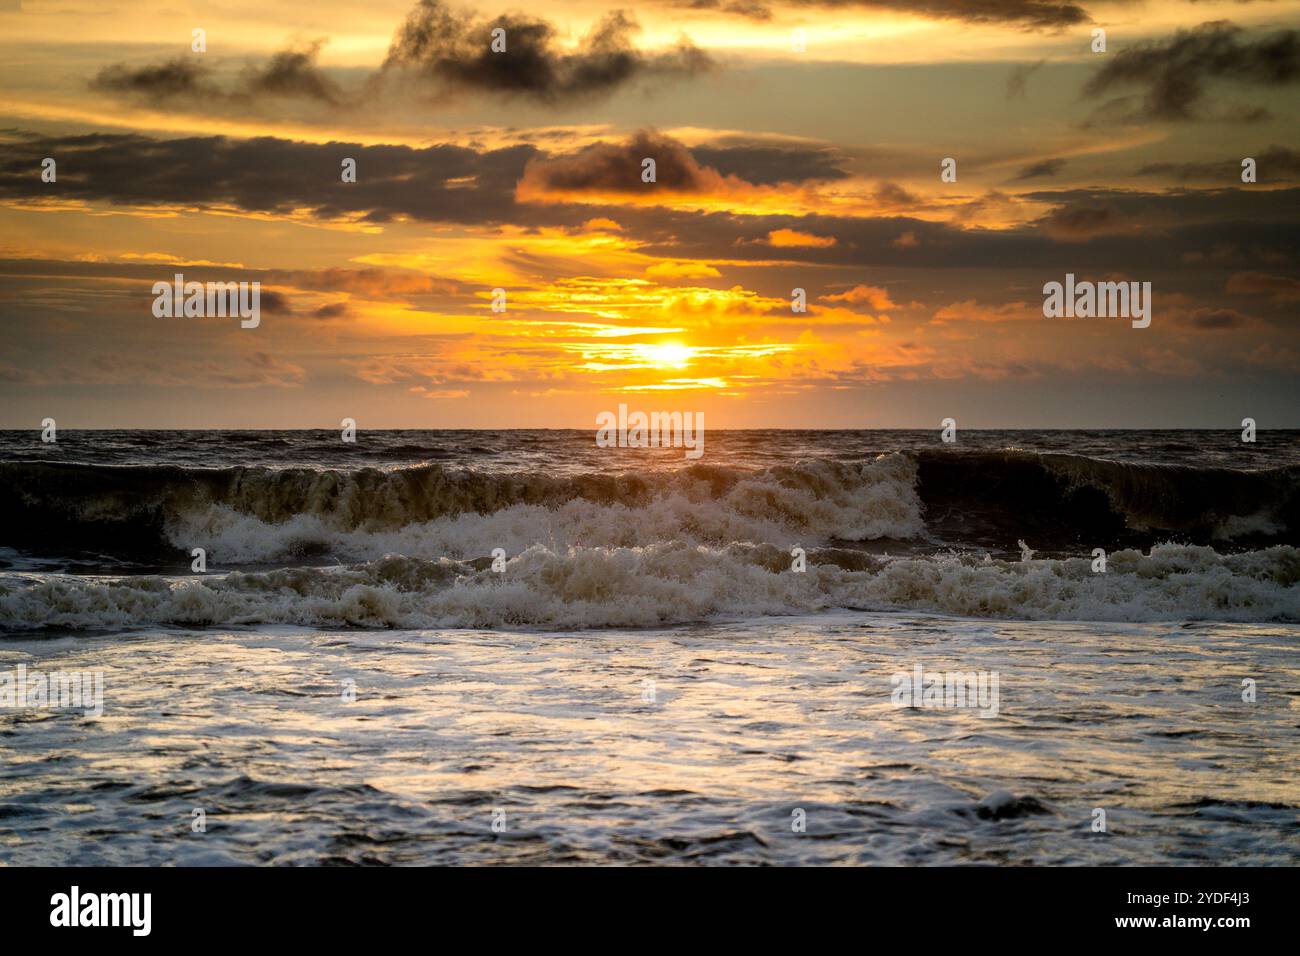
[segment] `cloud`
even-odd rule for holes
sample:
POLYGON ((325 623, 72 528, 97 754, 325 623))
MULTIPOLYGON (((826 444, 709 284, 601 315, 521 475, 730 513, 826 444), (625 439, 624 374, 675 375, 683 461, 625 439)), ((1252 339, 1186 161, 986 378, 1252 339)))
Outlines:
POLYGON ((1114 205, 1102 203, 1068 203, 1054 209, 1038 221, 1038 225, 1051 237, 1066 241, 1082 241, 1098 236, 1125 232, 1134 229, 1133 224, 1125 220, 1114 205))
POLYGON ((289 296, 277 290, 262 288, 260 292, 260 309, 268 315, 291 317, 301 315, 316 319, 327 320, 351 317, 353 313, 349 305, 344 302, 329 303, 301 312, 294 307, 289 296))
MULTIPOLYGON (((1066 0, 916 0, 781 0, 780 6, 831 9, 853 8, 909 14, 926 19, 955 20, 977 23, 999 23, 1016 25, 1028 29, 1057 29, 1091 20, 1082 6, 1066 0)), ((716 10, 754 20, 770 20, 771 12, 767 4, 759 0, 676 0, 672 5, 696 9, 716 10)))
POLYGON ((666 261, 653 264, 647 267, 644 274, 647 278, 668 280, 685 279, 717 278, 721 275, 718 270, 709 264, 700 262, 680 262, 666 261))
POLYGON ((860 284, 842 293, 820 296, 821 300, 833 302, 841 302, 851 305, 860 305, 864 304, 877 311, 893 310, 900 307, 891 298, 887 289, 879 287, 860 284))
POLYGON ((260 289, 260 310, 270 315, 293 315, 293 310, 288 298, 285 294, 271 289, 260 289))
POLYGON ((1023 97, 1026 92, 1028 79, 1044 65, 1046 61, 1041 59, 1033 64, 1018 64, 1014 66, 1007 82, 1006 94, 1008 99, 1023 97))
POLYGON ((274 54, 269 62, 260 68, 252 70, 245 78, 243 88, 247 95, 258 96, 264 95, 305 98, 333 105, 339 104, 343 98, 338 86, 317 68, 315 59, 323 41, 318 41, 305 49, 280 51, 274 54))
MULTIPOLYGON (((1137 175, 1168 175, 1183 181, 1192 180, 1217 181, 1223 183, 1240 183, 1242 157, 1233 157, 1216 161, 1202 162, 1159 162, 1146 164, 1137 170, 1137 175)), ((1257 175, 1260 182, 1283 181, 1293 181, 1300 177, 1300 151, 1272 145, 1263 151, 1252 156, 1257 161, 1257 175)))
MULTIPOLYGON (((1205 117, 1206 84, 1213 79, 1258 86, 1282 86, 1300 80, 1300 30, 1280 30, 1253 40, 1243 38, 1243 29, 1225 21, 1214 21, 1189 30, 1181 30, 1166 40, 1136 44, 1106 58, 1105 64, 1084 84, 1084 97, 1097 98, 1117 88, 1137 87, 1144 90, 1142 101, 1132 112, 1132 117, 1168 121, 1186 121, 1205 117)), ((1267 114, 1259 109, 1243 114, 1246 119, 1259 119, 1267 114)))
POLYGON ((332 268, 321 270, 248 269, 237 265, 204 265, 154 253, 142 262, 139 256, 123 256, 127 261, 74 261, 0 258, 0 300, 13 293, 16 284, 29 281, 90 282, 101 305, 125 288, 128 301, 138 314, 149 314, 153 282, 170 281, 175 271, 183 271, 188 280, 203 282, 258 281, 261 285, 259 305, 265 315, 328 321, 353 318, 357 301, 421 302, 419 296, 438 296, 441 301, 468 300, 464 290, 449 280, 408 270, 369 268, 360 269, 332 268))
POLYGON ((1200 308, 1182 315, 1179 320, 1186 325, 1205 330, 1213 330, 1239 327, 1251 323, 1250 318, 1235 310, 1228 308, 1200 308))
POLYGON ((346 318, 352 317, 353 313, 351 307, 346 303, 332 303, 321 306, 313 310, 309 313, 311 317, 323 320, 328 320, 346 318))
POLYGON ((300 49, 288 49, 275 53, 264 65, 247 67, 235 82, 224 88, 215 80, 213 70, 202 60, 194 56, 180 57, 157 64, 134 67, 118 64, 105 67, 89 83, 93 90, 124 95, 156 105, 187 101, 194 105, 210 105, 214 100, 237 106, 246 106, 267 98, 290 98, 312 100, 331 106, 343 105, 345 97, 339 86, 318 68, 315 61, 323 41, 318 41, 300 49))
POLYGON ((1260 272, 1249 271, 1234 273, 1228 279, 1225 290, 1229 293, 1271 295, 1275 301, 1300 301, 1300 278, 1268 274, 1260 272))
POLYGON ((244 366, 229 369, 204 363, 201 367, 210 384, 232 387, 294 387, 302 385, 306 379, 305 370, 297 364, 280 359, 263 352, 255 352, 245 358, 244 366))
MULTIPOLYGON (((538 154, 534 146, 517 146, 485 151, 447 144, 415 149, 407 146, 365 146, 353 143, 312 144, 267 137, 243 140, 215 136, 157 140, 136 134, 96 134, 8 141, 0 162, 0 199, 50 198, 49 186, 26 174, 29 167, 38 169, 43 156, 55 157, 59 164, 58 196, 64 200, 83 200, 144 207, 176 205, 204 208, 238 208, 252 213, 308 214, 321 219, 349 218, 381 224, 398 218, 457 223, 526 222, 528 218, 513 201, 513 190, 529 159, 538 154), (358 182, 342 183, 340 173, 344 157, 357 161, 358 182)), ((553 212, 545 215, 550 222, 578 221, 579 216, 553 212)))
POLYGON ((422 386, 413 386, 407 390, 423 398, 436 400, 441 399, 455 399, 464 398, 470 396, 470 391, 465 389, 432 389, 422 386))
POLYGON ((552 105, 607 94, 634 81, 689 77, 714 69, 712 58, 682 37, 674 47, 656 52, 640 51, 632 41, 640 26, 622 11, 611 12, 595 24, 573 51, 566 51, 557 43, 557 30, 546 21, 508 13, 487 22, 438 0, 421 0, 394 34, 385 60, 361 87, 348 94, 316 64, 324 40, 276 52, 265 63, 249 66, 235 78, 219 82, 214 68, 201 58, 189 55, 142 67, 116 63, 101 70, 89 83, 92 89, 142 100, 152 105, 182 105, 250 109, 271 98, 313 101, 331 107, 364 105, 384 91, 384 79, 405 71, 433 85, 436 93, 476 93, 528 97, 552 105), (492 50, 493 29, 504 29, 505 51, 492 50))
POLYGON ((555 29, 547 22, 522 15, 502 15, 490 21, 481 21, 468 11, 454 10, 440 0, 421 0, 395 35, 382 70, 408 69, 445 89, 527 96, 545 102, 554 103, 608 93, 638 78, 692 76, 712 68, 710 57, 683 38, 675 49, 651 54, 639 50, 631 43, 640 26, 622 11, 611 12, 596 24, 573 52, 564 52, 557 46, 555 29), (505 30, 505 51, 495 53, 491 47, 492 33, 497 29, 505 30))
MULTIPOLYGON (((367 225, 400 220, 523 229, 554 228, 589 234, 592 220, 618 220, 620 241, 635 244, 638 254, 661 260, 707 262, 728 273, 766 263, 773 257, 768 235, 783 229, 837 240, 832 246, 783 248, 781 259, 821 265, 939 268, 1005 268, 1008 263, 1057 268, 1061 241, 1106 234, 1106 243, 1082 243, 1069 250, 1074 271, 1136 266, 1185 268, 1190 256, 1215 256, 1212 267, 1238 271, 1263 268, 1279 273, 1300 256, 1300 189, 1186 189, 1169 192, 1107 189, 1034 190, 1017 195, 1017 203, 1042 205, 1050 214, 1026 225, 995 229, 914 218, 905 207, 856 216, 675 209, 664 205, 631 205, 615 196, 610 201, 517 203, 513 192, 531 161, 551 159, 531 144, 487 150, 447 145, 423 147, 304 143, 267 137, 249 140, 210 137, 158 140, 133 134, 94 134, 52 137, 9 132, 0 136, 0 202, 38 205, 50 201, 152 209, 244 211, 262 218, 345 220, 367 225), (43 183, 32 172, 46 155, 59 159, 59 183, 43 183), (359 182, 346 185, 339 180, 340 159, 346 155, 358 160, 359 182)), ((581 183, 599 185, 608 169, 599 162, 565 167, 581 183)), ((680 156, 686 186, 708 188, 704 166, 680 156)), ((734 190, 770 189, 728 179, 707 170, 734 190)), ((625 144, 600 144, 599 151, 627 152, 625 144)), ((404 274, 384 281, 419 282, 404 274)), ((592 158, 583 150, 563 158, 592 158)), ((366 281, 356 274, 336 281, 366 281)))
POLYGON ((331 267, 323 270, 267 270, 264 281, 310 291, 341 292, 367 299, 381 300, 385 299, 404 300, 413 295, 430 294, 455 294, 460 291, 458 285, 451 281, 411 270, 383 269, 374 267, 360 268, 331 267))
POLYGON ((717 10, 757 22, 766 22, 771 20, 773 15, 771 10, 763 0, 683 0, 676 5, 698 10, 717 10))
POLYGON ((112 65, 103 69, 89 82, 92 89, 138 96, 153 102, 158 102, 184 97, 224 95, 218 86, 210 80, 210 70, 204 62, 191 57, 180 57, 162 63, 132 68, 122 64, 112 65))
POLYGON ((937 325, 957 321, 988 322, 1001 322, 1042 319, 1041 303, 1033 306, 1024 301, 1020 301, 995 305, 982 304, 972 299, 943 306, 934 313, 932 321, 937 325))
POLYGON ((892 182, 880 182, 873 192, 873 197, 878 204, 883 207, 899 209, 916 209, 923 208, 927 205, 926 201, 919 196, 892 182))
POLYGON ((308 381, 307 372, 301 365, 260 352, 224 356, 220 361, 208 360, 194 361, 185 357, 170 355, 164 358, 129 350, 106 352, 94 356, 69 355, 53 366, 20 369, 0 363, 0 380, 30 386, 65 389, 69 384, 111 386, 145 386, 230 389, 303 387, 308 381))
POLYGON ((692 147, 690 151, 701 164, 715 169, 724 176, 734 176, 756 185, 775 185, 783 183, 828 182, 848 178, 850 174, 842 168, 842 158, 836 150, 824 147, 748 145, 710 145, 692 147))
POLYGON ((769 244, 775 247, 814 247, 823 248, 835 245, 837 241, 835 237, 820 236, 789 229, 777 229, 769 232, 767 239, 769 244))
POLYGON ((1076 242, 1069 251, 1069 264, 1076 272, 1117 268, 1174 269, 1185 274, 1185 256, 1229 246, 1233 253, 1213 267, 1247 269, 1276 258, 1279 263, 1300 258, 1300 189, 1270 190, 1231 189, 1167 192, 1075 189, 1028 192, 1017 198, 1052 209, 1051 218, 1004 229, 962 228, 956 224, 894 215, 859 216, 754 214, 637 207, 622 217, 626 235, 637 238, 642 254, 678 259, 703 259, 716 264, 730 260, 731 271, 747 259, 762 269, 772 253, 764 238, 774 229, 786 228, 838 239, 833 247, 785 249, 782 258, 824 266, 1006 269, 1011 262, 1021 267, 1061 268, 1061 240, 1076 242), (1078 242, 1093 235, 1106 235, 1106 242, 1078 242))
POLYGON ((1025 181, 1030 179, 1056 176, 1067 163, 1065 158, 1050 158, 1023 167, 1010 181, 1014 182, 1025 181))
POLYGON ((700 164, 690 150, 677 140, 650 130, 641 130, 624 143, 595 143, 571 154, 550 158, 538 157, 530 160, 519 186, 520 198, 541 198, 548 194, 649 194, 666 192, 680 195, 724 193, 750 185, 734 176, 724 176, 715 169, 700 164), (655 183, 642 182, 643 160, 655 159, 655 183))
POLYGON ((1277 368, 1292 372, 1300 365, 1300 351, 1289 347, 1265 343, 1260 345, 1252 351, 1241 356, 1242 360, 1250 364, 1277 368))

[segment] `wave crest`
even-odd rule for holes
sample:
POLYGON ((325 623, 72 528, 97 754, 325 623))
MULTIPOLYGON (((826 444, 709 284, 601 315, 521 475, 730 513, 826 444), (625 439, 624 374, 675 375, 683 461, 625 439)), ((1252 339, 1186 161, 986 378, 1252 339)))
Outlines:
POLYGON ((555 551, 537 544, 511 559, 503 573, 492 572, 485 563, 391 555, 362 565, 326 568, 295 568, 194 577, 138 576, 113 579, 70 576, 13 576, 0 581, 0 627, 11 630, 39 628, 102 629, 156 625, 194 626, 285 625, 420 628, 513 626, 559 628, 641 627, 815 612, 827 609, 910 610, 1005 619, 1127 621, 1193 620, 1244 621, 1300 621, 1300 550, 1285 545, 1226 557, 1205 546, 1161 545, 1149 552, 1121 551, 1111 555, 1107 573, 1092 573, 1090 558, 1012 562, 964 556, 889 558, 832 550, 810 552, 807 572, 791 572, 788 555, 772 545, 734 545, 716 549, 677 542, 638 548, 586 548, 555 551))

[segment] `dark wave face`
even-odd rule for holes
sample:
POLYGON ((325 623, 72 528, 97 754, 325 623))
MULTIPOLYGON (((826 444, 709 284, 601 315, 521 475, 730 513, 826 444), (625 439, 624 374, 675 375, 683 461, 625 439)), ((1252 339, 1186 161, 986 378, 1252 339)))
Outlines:
MULTIPOLYGON (((105 465, 42 461, 0 463, 0 512, 7 546, 43 556, 84 553, 165 559, 185 546, 178 529, 214 508, 274 526, 308 516, 341 533, 388 531, 468 514, 484 515, 523 506, 553 510, 569 505, 646 511, 670 499, 799 533, 815 544, 893 540, 910 550, 932 546, 1009 550, 1020 538, 1032 538, 1043 550, 1148 545, 1172 538, 1192 543, 1295 544, 1300 523, 1300 464, 1255 470, 1106 459, 1055 452, 924 448, 876 455, 858 462, 822 458, 766 467, 702 464, 565 475, 562 470, 483 471, 438 463, 347 468, 288 466, 105 465)), ((714 534, 700 519, 645 528, 644 543, 687 536, 727 545, 722 521, 714 534)))
POLYGON ((9 432, 0 446, 0 563, 22 576, 0 582, 0 623, 10 627, 79 622, 250 621, 443 624, 661 623, 735 613, 788 613, 828 607, 916 607, 976 614, 1112 616, 1116 614, 1289 618, 1295 613, 1300 521, 1300 444, 1295 433, 1264 433, 1251 445, 1232 432, 964 433, 950 446, 932 432, 709 432, 702 461, 685 460, 680 449, 600 449, 590 432, 362 432, 354 445, 329 432, 63 433, 55 446, 9 432), (717 586, 691 601, 691 576, 717 577, 717 586), (808 577, 791 576, 792 549, 804 549, 808 577), (1104 578, 1093 565, 1098 549, 1114 559, 1104 578), (195 548, 205 556, 203 574, 190 575, 195 548), (84 576, 104 573, 129 576, 110 585, 84 576), (493 554, 506 556, 511 573, 492 569, 493 554), (1036 569, 1049 577, 1020 580, 1036 569))
POLYGON ((1098 547, 1145 547, 1169 539, 1205 544, 1261 545, 1298 542, 1300 526, 1300 464, 1245 471, 1227 467, 1123 461, 1060 453, 1002 452, 927 452, 917 452, 920 495, 926 508, 928 526, 946 542, 997 548, 1011 528, 1042 543, 1046 549, 1065 549, 1086 544, 1098 547))

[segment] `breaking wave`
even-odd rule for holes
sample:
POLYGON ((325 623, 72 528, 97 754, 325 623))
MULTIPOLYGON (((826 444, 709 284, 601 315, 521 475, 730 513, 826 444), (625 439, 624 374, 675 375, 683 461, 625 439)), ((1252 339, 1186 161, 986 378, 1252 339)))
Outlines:
POLYGON ((1253 471, 1134 463, 1054 453, 924 451, 887 454, 866 462, 815 460, 758 470, 702 464, 677 469, 559 477, 541 473, 487 474, 430 464, 398 468, 329 469, 244 467, 209 469, 168 466, 99 466, 41 462, 0 464, 0 513, 9 546, 39 553, 91 552, 131 556, 174 555, 202 546, 217 564, 252 564, 315 556, 338 561, 372 560, 389 552, 420 557, 476 557, 500 546, 515 554, 536 543, 551 547, 634 547, 677 540, 717 547, 738 543, 825 545, 845 542, 914 541, 917 545, 1006 550, 1021 537, 1041 551, 1150 546, 1163 541, 1250 546, 1295 542, 1292 529, 1300 527, 1300 467, 1253 471))
POLYGON ((1131 463, 1057 453, 926 450, 889 453, 858 462, 817 459, 763 469, 701 464, 613 474, 484 473, 435 465, 348 469, 84 465, 46 462, 0 463, 0 569, 0 628, 110 628, 143 624, 226 625, 269 623, 395 627, 511 625, 569 627, 648 626, 742 616, 807 613, 829 608, 910 609, 989 617, 1098 620, 1297 620, 1300 467, 1254 470, 1131 463), (19 569, 114 568, 116 562, 144 572, 119 576, 20 573, 19 569), (186 568, 193 548, 205 549, 207 575, 158 574, 186 568), (790 570, 793 547, 807 549, 807 573, 790 570), (1093 548, 1109 552, 1107 573, 1093 573, 1093 548), (491 571, 491 556, 498 547, 510 559, 504 574, 491 571))
POLYGON ((154 625, 199 627, 268 624, 394 628, 521 626, 557 628, 642 627, 712 620, 809 613, 826 609, 911 610, 1007 619, 1126 621, 1196 620, 1243 621, 1300 621, 1300 550, 1288 545, 1224 556, 1207 546, 1160 545, 1146 554, 1131 549, 1112 553, 1106 573, 1093 573, 1090 558, 1007 561, 969 555, 888 558, 845 549, 811 550, 806 573, 791 572, 789 554, 773 545, 732 545, 714 548, 677 542, 640 547, 552 549, 536 544, 508 561, 504 573, 493 572, 489 562, 392 556, 352 566, 291 568, 187 577, 148 575, 110 578, 67 575, 10 575, 0 579, 0 628, 101 629, 154 625))
POLYGON ((57 465, 48 463, 0 465, 0 507, 11 542, 18 546, 141 554, 205 548, 211 561, 228 564, 262 563, 317 554, 339 560, 367 560, 392 552, 422 557, 474 557, 500 546, 514 553, 534 544, 619 547, 682 539, 719 546, 730 542, 867 540, 915 537, 924 531, 913 459, 895 454, 860 464, 820 461, 756 471, 700 464, 680 471, 558 477, 541 474, 491 475, 433 465, 387 470, 364 468, 350 471, 251 468, 205 469, 57 465))

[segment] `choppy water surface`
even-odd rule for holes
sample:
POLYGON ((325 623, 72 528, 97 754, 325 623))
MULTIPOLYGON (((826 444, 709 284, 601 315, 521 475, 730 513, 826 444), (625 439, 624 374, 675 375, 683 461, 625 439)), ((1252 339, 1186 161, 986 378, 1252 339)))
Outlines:
POLYGON ((781 863, 1294 864, 1300 857, 1298 628, 1290 625, 1115 625, 976 621, 915 615, 839 614, 766 622, 633 632, 176 631, 5 643, 0 664, 106 671, 106 710, 102 719, 44 713, 0 718, 0 858, 12 863, 781 863), (973 711, 899 709, 890 704, 890 675, 919 663, 928 669, 994 670, 1000 674, 1000 713, 983 719, 973 711), (1259 677, 1257 702, 1241 702, 1241 678, 1259 677), (195 807, 207 811, 207 833, 190 832, 195 807), (1107 834, 1090 830, 1096 807, 1107 810, 1107 834), (791 832, 796 808, 807 811, 807 833, 791 832), (357 700, 344 704, 340 687, 355 680, 357 700), (491 830, 495 809, 505 811, 505 833, 491 830))
POLYGON ((709 432, 705 458, 691 462, 677 449, 598 449, 590 432, 362 432, 356 445, 316 432, 80 432, 47 447, 27 432, 0 435, 0 630, 273 624, 384 627, 646 627, 844 608, 1041 619, 1300 621, 1300 441, 1295 433, 1263 432, 1253 445, 1233 432, 971 432, 951 446, 920 432, 709 432), (808 573, 790 574, 794 547, 807 552, 808 573), (1106 551, 1108 573, 1094 573, 1095 549, 1106 551), (207 556, 204 574, 191 571, 195 548, 207 556), (508 559, 504 576, 491 569, 494 552, 508 559))
POLYGON ((1300 854, 1300 434, 1263 431, 1254 445, 1225 432, 965 432, 949 447, 933 432, 710 432, 698 462, 673 449, 596 449, 591 432, 380 432, 345 445, 334 432, 70 432, 43 446, 34 432, 0 433, 0 682, 16 669, 104 672, 104 716, 0 707, 0 861, 15 863, 430 863, 561 862, 911 863, 1297 863, 1300 854), (923 669, 999 674, 999 714, 893 707, 891 674, 923 669), (1093 809, 1106 810, 1108 833, 1092 833, 1093 809), (207 813, 207 833, 190 831, 195 808, 207 813), (807 833, 792 833, 793 811, 806 811, 807 833), (1241 700, 1245 679, 1256 681, 1257 700, 1241 700))

